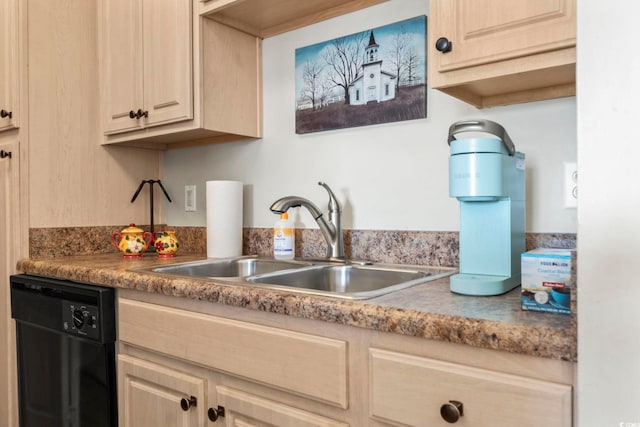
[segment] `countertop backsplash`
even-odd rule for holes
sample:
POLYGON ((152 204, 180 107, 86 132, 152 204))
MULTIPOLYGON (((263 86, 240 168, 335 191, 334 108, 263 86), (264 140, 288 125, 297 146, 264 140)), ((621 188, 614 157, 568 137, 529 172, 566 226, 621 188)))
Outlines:
MULTIPOLYGON (((458 265, 459 243, 459 232, 364 230, 344 230, 345 252, 347 258, 387 263, 454 267, 458 265)), ((111 242, 111 235, 122 230, 127 225, 117 226, 67 227, 55 228, 31 228, 29 241, 30 247, 29 253, 31 258, 117 253, 116 249, 111 242)), ((174 230, 180 244, 180 251, 184 253, 206 253, 206 227, 193 227, 156 225, 155 230, 174 230)), ((319 229, 296 229, 296 257, 321 258, 326 256, 326 244, 319 229)), ((272 228, 243 228, 243 253, 270 257, 273 253, 272 228)), ((568 233, 526 233, 526 250, 540 247, 559 248, 576 248, 576 235, 568 233)), ((147 231, 150 226, 138 225, 147 231)))

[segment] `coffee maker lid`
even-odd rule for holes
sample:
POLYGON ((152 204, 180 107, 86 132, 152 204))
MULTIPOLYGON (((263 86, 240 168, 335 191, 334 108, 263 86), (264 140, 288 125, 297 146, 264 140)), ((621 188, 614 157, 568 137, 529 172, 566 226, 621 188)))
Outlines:
MULTIPOLYGON (((489 134, 497 136, 504 145, 509 155, 512 156, 516 154, 516 148, 506 131, 500 124, 486 119, 479 119, 475 120, 466 120, 457 122, 452 124, 449 129, 448 142, 450 146, 454 140, 458 140, 455 136, 457 133, 466 132, 489 134)), ((488 151, 492 153, 496 151, 488 151)))
POLYGON ((504 155, 508 155, 510 154, 505 145, 500 139, 494 138, 467 138, 463 139, 455 139, 450 142, 450 155, 476 153, 496 153, 504 155))

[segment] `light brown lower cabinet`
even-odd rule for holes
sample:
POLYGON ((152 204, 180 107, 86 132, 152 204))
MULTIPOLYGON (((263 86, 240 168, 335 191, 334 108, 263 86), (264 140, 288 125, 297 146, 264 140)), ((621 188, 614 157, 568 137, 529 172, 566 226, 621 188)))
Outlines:
POLYGON ((565 361, 546 359, 392 334, 310 320, 176 298, 127 291, 120 294, 118 311, 119 323, 118 387, 120 425, 124 427, 171 426, 297 427, 398 426, 434 427, 455 425, 466 426, 571 427, 575 365, 565 361))
POLYGON ((506 374, 380 349, 370 349, 371 397, 372 416, 396 425, 420 425, 437 426, 455 423, 477 427, 518 426, 570 427, 572 412, 572 390, 571 386, 506 374))
POLYGON ((156 426, 172 426, 181 427, 200 426, 204 425, 205 412, 202 405, 206 405, 206 379, 190 375, 181 371, 133 357, 120 354, 118 360, 119 425, 131 427, 156 426))
MULTIPOLYGON (((181 371, 190 366, 174 367, 169 359, 163 364, 155 363, 137 357, 121 354, 118 358, 118 372, 120 425, 126 427, 167 426, 186 427, 211 425, 246 427, 288 426, 305 427, 348 427, 348 424, 332 420, 328 418, 240 390, 225 386, 215 385, 217 381, 215 377, 206 373, 200 376, 181 371)), ((194 366, 190 371, 198 371, 198 367, 194 366)))
POLYGON ((315 414, 248 393, 219 385, 216 389, 219 408, 224 408, 225 426, 244 427, 261 427, 280 426, 313 427, 348 427, 348 424, 340 422, 315 414))

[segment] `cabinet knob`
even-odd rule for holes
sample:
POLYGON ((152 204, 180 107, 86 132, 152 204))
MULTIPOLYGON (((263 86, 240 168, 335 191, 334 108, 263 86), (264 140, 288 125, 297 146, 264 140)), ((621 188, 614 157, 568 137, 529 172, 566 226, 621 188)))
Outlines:
POLYGON ((208 416, 209 420, 213 422, 217 421, 219 417, 224 417, 225 415, 225 408, 221 406, 216 407, 218 408, 209 408, 208 411, 208 416))
POLYGON ((192 407, 198 406, 197 405, 197 401, 196 397, 192 396, 191 395, 189 399, 183 398, 181 399, 180 404, 181 407, 183 411, 187 411, 192 407))
POLYGON ((445 53, 450 52, 452 49, 452 42, 451 42, 445 37, 440 37, 436 42, 435 44, 436 50, 441 51, 439 52, 445 53))
POLYGON ((11 158, 13 153, 5 151, 4 150, 0 150, 0 158, 4 159, 5 158, 11 158))
POLYGON ((133 110, 130 110, 129 115, 130 118, 133 119, 139 119, 143 117, 148 117, 148 111, 146 110, 144 111, 140 109, 138 109, 137 112, 133 110))
POLYGON ((3 109, 1 110, 0 111, 0 117, 3 118, 12 118, 12 113, 11 111, 7 111, 3 109))
POLYGON ((463 404, 458 401, 450 400, 449 402, 442 405, 440 409, 440 413, 442 418, 449 423, 456 423, 459 419, 459 418, 463 416, 463 404))

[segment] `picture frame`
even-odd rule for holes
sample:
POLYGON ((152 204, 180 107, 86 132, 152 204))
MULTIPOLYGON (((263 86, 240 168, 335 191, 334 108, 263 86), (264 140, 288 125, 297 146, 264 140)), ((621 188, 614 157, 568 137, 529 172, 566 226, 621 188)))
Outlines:
POLYGON ((295 54, 296 116, 295 125, 297 134, 301 134, 423 118, 427 117, 427 57, 426 53, 427 16, 419 16, 402 21, 344 36, 296 49, 295 54))

